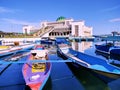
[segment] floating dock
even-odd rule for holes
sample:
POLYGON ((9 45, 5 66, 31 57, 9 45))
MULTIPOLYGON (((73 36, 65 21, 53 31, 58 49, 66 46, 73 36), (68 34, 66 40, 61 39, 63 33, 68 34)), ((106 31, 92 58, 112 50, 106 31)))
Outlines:
POLYGON ((94 41, 94 37, 69 37, 69 40, 78 42, 83 41, 94 41))

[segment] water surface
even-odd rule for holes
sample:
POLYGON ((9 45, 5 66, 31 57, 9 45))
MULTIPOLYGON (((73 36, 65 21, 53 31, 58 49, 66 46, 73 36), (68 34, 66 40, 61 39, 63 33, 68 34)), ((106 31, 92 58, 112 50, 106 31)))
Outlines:
MULTIPOLYGON (((82 68, 77 68, 72 65, 69 62, 68 64, 64 63, 60 62, 62 63, 52 63, 52 69, 50 77, 48 81, 43 90, 111 90, 109 89, 113 90, 112 88, 102 80, 94 75, 90 72, 82 68)), ((25 82, 22 75, 22 68, 23 64, 11 64, 0 76, 0 90, 30 90, 28 89, 30 88, 26 87, 25 82)), ((72 42, 71 44, 73 49, 74 49, 87 54, 100 58, 101 58, 107 61, 109 60, 113 60, 114 59, 107 58, 97 53, 96 52, 94 45, 95 44, 100 42, 72 42)), ((52 54, 50 58, 53 60, 62 60, 56 54, 52 54)), ((26 56, 25 56, 21 58, 19 59, 21 60, 26 60, 26 56)), ((119 85, 115 86, 118 87, 118 86, 119 85)), ((116 90, 118 89, 113 89, 116 90)), ((7 58, 6 56, 5 58, 7 58)), ((4 60, 3 58, 2 60, 4 60)))

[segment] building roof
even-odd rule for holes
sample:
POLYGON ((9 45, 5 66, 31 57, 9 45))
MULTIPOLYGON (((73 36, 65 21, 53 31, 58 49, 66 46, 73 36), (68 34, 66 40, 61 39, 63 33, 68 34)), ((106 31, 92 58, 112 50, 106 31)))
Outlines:
POLYGON ((67 18, 63 17, 65 16, 61 16, 57 18, 56 21, 63 21, 67 18))

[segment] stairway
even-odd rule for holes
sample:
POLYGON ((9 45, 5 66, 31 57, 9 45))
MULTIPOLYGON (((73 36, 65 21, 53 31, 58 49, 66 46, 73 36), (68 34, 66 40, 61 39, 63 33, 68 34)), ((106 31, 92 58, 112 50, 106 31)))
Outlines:
POLYGON ((42 28, 37 32, 33 34, 33 36, 37 36, 41 37, 48 32, 52 31, 54 28, 53 26, 47 26, 42 28))

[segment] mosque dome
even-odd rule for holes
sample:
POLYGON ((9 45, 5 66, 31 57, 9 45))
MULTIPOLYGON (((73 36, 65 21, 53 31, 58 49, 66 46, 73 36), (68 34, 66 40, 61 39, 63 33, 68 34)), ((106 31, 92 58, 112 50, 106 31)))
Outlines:
POLYGON ((61 16, 57 18, 56 21, 63 21, 67 18, 63 17, 65 16, 61 16))

